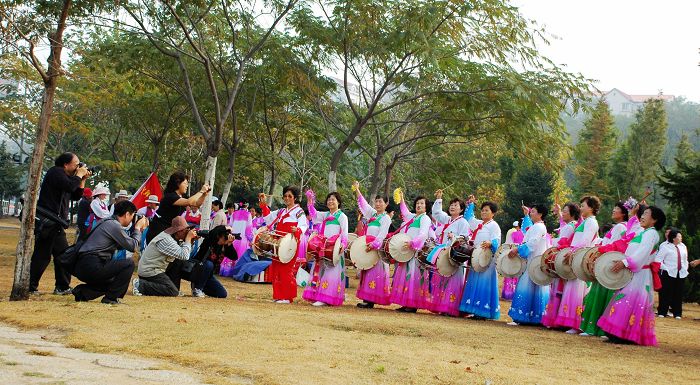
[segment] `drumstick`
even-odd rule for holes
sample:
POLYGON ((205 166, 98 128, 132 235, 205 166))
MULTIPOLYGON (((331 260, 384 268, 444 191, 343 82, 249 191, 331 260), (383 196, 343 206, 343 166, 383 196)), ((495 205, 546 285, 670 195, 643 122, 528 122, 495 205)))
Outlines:
POLYGON ((651 189, 647 189, 647 190, 644 196, 639 202, 642 202, 643 201, 652 194, 652 190, 651 189))

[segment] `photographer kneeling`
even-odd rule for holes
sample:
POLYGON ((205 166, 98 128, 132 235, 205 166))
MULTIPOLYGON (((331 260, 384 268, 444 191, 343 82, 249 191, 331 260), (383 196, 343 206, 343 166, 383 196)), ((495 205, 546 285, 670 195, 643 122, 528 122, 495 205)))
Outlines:
POLYGON ((135 266, 133 259, 113 260, 114 253, 119 247, 133 252, 138 248, 142 230, 148 226, 148 221, 145 217, 137 221, 132 227, 131 233, 128 237, 124 228, 130 225, 135 218, 136 207, 129 201, 123 201, 115 204, 113 216, 105 220, 95 227, 79 251, 78 258, 73 273, 76 277, 86 283, 76 286, 72 291, 76 301, 88 301, 103 296, 102 303, 113 304, 119 304, 119 298, 123 298, 128 289, 129 281, 134 270, 135 266))
POLYGON ((196 297, 202 297, 206 295, 218 298, 224 298, 228 295, 225 289, 213 274, 214 265, 208 257, 212 249, 216 250, 217 246, 227 245, 231 248, 233 237, 225 227, 220 225, 225 231, 220 230, 218 226, 206 236, 205 241, 195 257, 189 262, 193 238, 197 238, 197 231, 192 229, 183 218, 178 216, 172 219, 171 226, 155 237, 148 245, 141 256, 138 268, 139 278, 133 280, 134 295, 167 296, 178 296, 180 280, 184 279, 192 281, 192 295, 196 297))

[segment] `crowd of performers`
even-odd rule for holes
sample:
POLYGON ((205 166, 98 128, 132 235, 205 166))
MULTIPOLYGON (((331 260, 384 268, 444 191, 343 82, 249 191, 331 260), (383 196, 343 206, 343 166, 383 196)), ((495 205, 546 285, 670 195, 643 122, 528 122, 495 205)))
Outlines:
POLYGON ((628 342, 644 345, 656 345, 653 290, 659 287, 654 260, 659 237, 658 232, 665 224, 665 214, 660 208, 633 201, 617 203, 612 212, 613 227, 600 238, 597 216, 601 206, 600 198, 586 195, 578 202, 569 202, 551 209, 559 225, 555 239, 549 235, 544 221, 550 210, 543 205, 523 206, 523 217, 506 235, 506 243, 513 244, 506 258, 529 260, 541 257, 549 248, 570 249, 564 260, 569 264, 575 250, 585 247, 597 247, 599 252, 617 251, 624 253, 624 258, 611 264, 613 273, 628 268, 634 275, 627 285, 618 290, 607 289, 596 281, 588 282, 578 279, 554 278, 549 285, 537 285, 526 268, 519 277, 505 277, 503 292, 499 292, 496 258, 477 269, 464 262, 452 275, 442 276, 431 266, 442 249, 450 247, 457 238, 468 240, 473 247, 496 252, 501 244, 502 230, 494 218, 498 211, 498 204, 488 201, 478 203, 473 195, 465 201, 455 197, 444 206, 442 190, 438 190, 431 207, 427 198, 420 196, 414 199, 412 212, 401 193, 394 194, 400 208, 401 226, 391 232, 392 220, 387 210, 388 198, 378 195, 368 202, 355 181, 353 190, 361 216, 358 228, 354 234, 349 232, 347 215, 343 212, 341 195, 335 191, 327 195, 324 203, 329 211, 317 211, 314 192, 306 191, 308 216, 301 206, 301 190, 291 185, 283 189, 283 207, 273 211, 268 205, 268 195, 259 194, 261 217, 243 206, 228 212, 228 222, 238 234, 246 234, 235 245, 240 261, 221 264, 221 274, 226 275, 237 269, 239 275, 251 278, 265 272, 265 281, 272 283, 272 296, 275 303, 288 304, 297 298, 297 274, 301 266, 309 265, 309 279, 301 297, 315 306, 341 306, 345 300, 346 276, 346 259, 333 260, 334 244, 345 250, 359 235, 367 252, 384 248, 390 238, 398 234, 405 234, 402 248, 414 256, 403 262, 381 257, 371 268, 359 270, 359 282, 356 294, 359 308, 398 305, 398 312, 415 312, 421 309, 448 316, 496 320, 501 317, 500 298, 512 299, 509 325, 538 325, 583 336, 599 336, 614 342, 628 342), (289 234, 297 243, 289 260, 258 258, 252 252, 255 234, 271 230, 277 238, 289 234), (419 261, 418 255, 428 243, 431 251, 419 261), (394 263, 393 276, 389 268, 394 263))

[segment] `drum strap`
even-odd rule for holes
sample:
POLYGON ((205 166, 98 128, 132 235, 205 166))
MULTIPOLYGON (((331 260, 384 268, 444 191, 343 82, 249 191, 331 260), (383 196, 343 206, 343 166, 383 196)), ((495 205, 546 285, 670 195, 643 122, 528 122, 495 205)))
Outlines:
POLYGON ((295 205, 295 206, 288 210, 286 208, 279 211, 277 216, 274 221, 270 224, 269 228, 275 228, 275 226, 278 222, 280 223, 284 221, 287 217, 290 217, 291 213, 298 205, 295 205))
POLYGON ((391 233, 388 234, 386 238, 387 239, 391 238, 391 236, 396 235, 394 234, 400 233, 403 229, 408 227, 412 224, 416 217, 413 217, 412 219, 405 223, 399 228, 395 231, 391 233))
POLYGON ((455 220, 451 219, 450 220, 444 227, 442 231, 439 242, 442 243, 444 239, 446 232, 450 225, 454 223, 458 220, 464 216, 460 215, 460 216, 454 219, 455 220))

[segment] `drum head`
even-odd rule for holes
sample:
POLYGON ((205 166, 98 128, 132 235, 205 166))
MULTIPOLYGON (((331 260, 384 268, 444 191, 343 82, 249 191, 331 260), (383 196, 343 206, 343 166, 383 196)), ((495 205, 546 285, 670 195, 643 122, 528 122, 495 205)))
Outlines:
POLYGON ((472 256, 471 264, 473 269, 477 272, 483 272, 487 270, 491 262, 493 255, 491 249, 485 249, 479 246, 474 249, 472 256))
MULTIPOLYGON (((573 271, 571 264, 566 264, 564 260, 565 257, 570 250, 568 247, 559 251, 556 256, 554 263, 556 272, 559 277, 566 280, 572 280, 577 278, 573 271)), ((582 252, 582 248, 575 251, 578 252, 582 252)))
POLYGON ((366 236, 361 236, 355 241, 350 245, 350 258, 357 269, 362 270, 366 270, 370 269, 375 266, 378 262, 380 258, 379 252, 376 250, 366 251, 366 236))
POLYGON ((450 277, 455 274, 459 268, 463 265, 454 261, 450 257, 450 247, 445 247, 439 251, 437 257, 435 265, 439 274, 444 277, 450 277))
POLYGON ((349 233, 348 236, 348 248, 350 248, 351 243, 358 239, 358 235, 354 233, 349 233))
POLYGON ((505 243, 500 245, 496 252, 495 257, 497 261, 502 257, 507 255, 513 247, 517 247, 517 245, 509 243, 505 243))
POLYGON ((550 285, 554 278, 542 271, 541 267, 543 259, 542 256, 535 256, 537 257, 530 258, 527 264, 528 275, 532 282, 540 286, 545 286, 550 285))
POLYGON ((295 256, 297 248, 297 242, 292 234, 287 234, 281 238, 280 241, 277 252, 277 255, 281 263, 287 263, 293 260, 295 256))
POLYGON ((578 279, 588 282, 595 281, 594 277, 590 274, 586 267, 587 257, 593 250, 593 252, 598 249, 594 247, 589 247, 585 248, 582 248, 576 251, 573 255, 571 267, 572 267, 573 272, 578 279))
POLYGON ((602 286, 612 290, 618 290, 626 286, 631 281, 633 274, 628 268, 624 268, 617 273, 613 273, 611 269, 614 262, 622 260, 626 258, 624 254, 619 252, 610 252, 602 254, 596 261, 595 266, 595 277, 602 286))
POLYGON ((341 249, 342 251, 342 243, 340 237, 338 237, 334 245, 332 258, 333 258, 332 262, 334 266, 337 266, 340 262, 341 257, 342 259, 341 249))
POLYGON ((392 236, 389 242, 389 253, 393 259, 399 262, 407 262, 414 256, 415 250, 408 248, 409 249, 404 248, 404 244, 411 241, 411 238, 407 234, 403 233, 399 233, 392 236))
POLYGON ((255 231, 252 244, 253 253, 259 256, 262 255, 262 250, 257 247, 258 238, 260 234, 266 231, 268 229, 264 226, 255 231))
POLYGON ((511 258, 508 256, 509 250, 518 247, 515 245, 502 245, 497 252, 497 271, 503 276, 508 278, 515 277, 519 277, 523 273, 527 266, 527 261, 523 258, 519 257, 511 258), (508 250, 508 252, 501 252, 503 246, 507 246, 502 251, 508 250))

